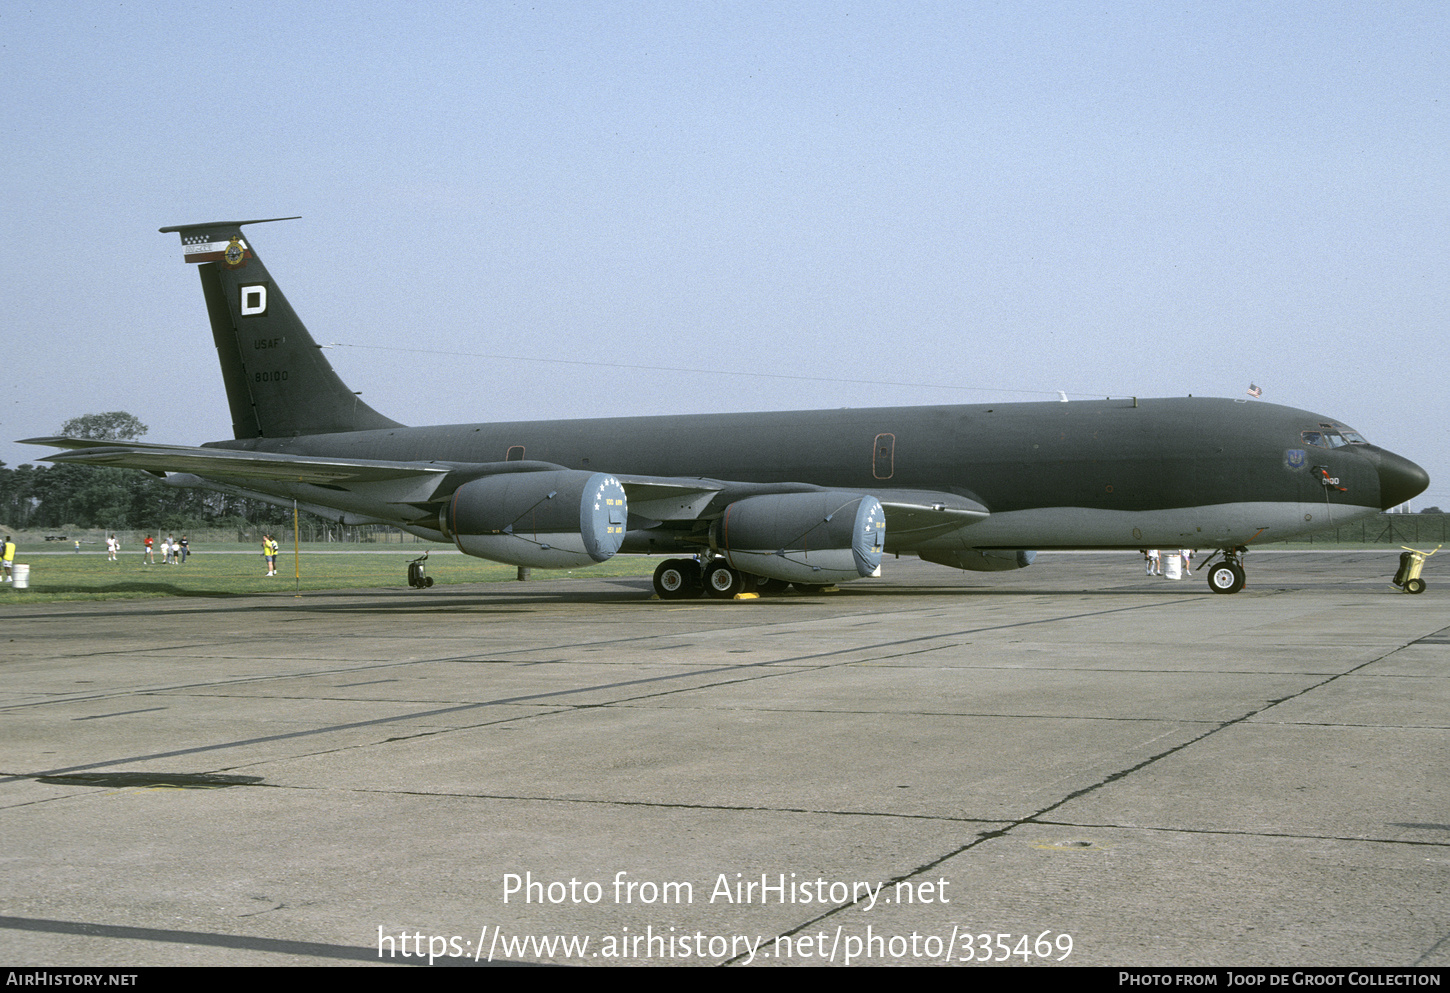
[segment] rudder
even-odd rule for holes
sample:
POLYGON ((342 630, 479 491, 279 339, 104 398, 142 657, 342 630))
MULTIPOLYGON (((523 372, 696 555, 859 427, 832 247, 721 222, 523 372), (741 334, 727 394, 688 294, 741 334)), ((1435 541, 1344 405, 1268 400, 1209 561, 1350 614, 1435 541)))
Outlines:
POLYGON ((363 403, 338 376, 240 231, 243 225, 296 218, 277 218, 162 227, 161 233, 179 232, 186 262, 197 263, 221 366, 236 439, 271 438, 367 430, 400 426, 363 403))

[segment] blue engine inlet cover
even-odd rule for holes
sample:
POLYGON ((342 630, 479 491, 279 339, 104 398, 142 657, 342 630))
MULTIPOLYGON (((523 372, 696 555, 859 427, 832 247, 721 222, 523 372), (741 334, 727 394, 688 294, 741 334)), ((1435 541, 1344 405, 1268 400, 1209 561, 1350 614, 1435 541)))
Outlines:
POLYGON ((877 574, 884 550, 885 513, 877 497, 866 494, 830 491, 751 496, 728 506, 717 528, 717 544, 732 566, 746 572, 786 581, 818 584, 843 582, 877 574))
POLYGON ((465 553, 506 563, 543 568, 571 568, 603 562, 618 552, 624 540, 627 523, 626 495, 621 483, 614 476, 577 470, 503 473, 472 480, 460 486, 439 518, 443 529, 465 553))

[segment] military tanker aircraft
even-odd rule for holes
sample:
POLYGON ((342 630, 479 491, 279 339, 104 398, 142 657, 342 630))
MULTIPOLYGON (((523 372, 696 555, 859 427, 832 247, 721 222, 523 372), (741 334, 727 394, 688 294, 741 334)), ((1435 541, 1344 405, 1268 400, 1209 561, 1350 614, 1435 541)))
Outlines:
POLYGON ((805 589, 880 575, 884 554, 908 554, 961 570, 994 571, 1027 567, 1038 550, 1213 549, 1207 583, 1215 593, 1233 594, 1245 587, 1243 556, 1249 546, 1332 527, 1397 505, 1427 489, 1429 477, 1418 465, 1373 444, 1332 417, 1256 401, 1191 397, 668 416, 406 427, 369 407, 338 377, 241 230, 273 219, 176 225, 186 262, 197 264, 233 421, 233 438, 196 447, 54 438, 28 440, 69 450, 49 458, 57 463, 130 467, 166 475, 167 481, 299 507, 344 524, 386 524, 483 558, 528 567, 575 569, 624 553, 665 554, 653 582, 661 599, 805 589))

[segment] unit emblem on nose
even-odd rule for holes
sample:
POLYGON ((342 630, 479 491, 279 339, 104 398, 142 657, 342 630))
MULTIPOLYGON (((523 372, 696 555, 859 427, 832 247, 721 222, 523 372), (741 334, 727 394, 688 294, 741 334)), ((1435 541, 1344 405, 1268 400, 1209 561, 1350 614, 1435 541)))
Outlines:
POLYGON ((1298 469, 1303 468, 1306 463, 1307 459, 1306 451, 1301 449, 1292 449, 1285 452, 1285 465, 1291 469, 1298 469))

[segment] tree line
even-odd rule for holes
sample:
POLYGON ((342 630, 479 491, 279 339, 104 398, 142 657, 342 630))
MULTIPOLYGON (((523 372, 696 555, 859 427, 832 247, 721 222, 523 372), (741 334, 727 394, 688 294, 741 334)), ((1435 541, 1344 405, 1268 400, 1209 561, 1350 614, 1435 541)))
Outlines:
MULTIPOLYGON (((180 532, 210 528, 247 530, 260 526, 291 528, 291 509, 256 500, 201 490, 166 486, 162 480, 143 471, 104 467, 22 465, 12 468, 0 462, 0 523, 10 530, 55 530, 69 527, 111 530, 147 530, 180 532)), ((325 522, 304 513, 303 520, 321 526, 325 522)))
MULTIPOLYGON (((22 465, 12 468, 0 461, 0 524, 11 530, 46 530, 70 527, 116 530, 148 529, 179 532, 204 528, 247 529, 257 526, 291 526, 291 509, 257 500, 197 489, 167 486, 161 478, 143 471, 109 467, 22 465)), ((59 433, 64 437, 116 442, 136 441, 148 428, 125 411, 101 414, 90 414, 67 421, 59 433)), ((313 524, 324 524, 320 519, 304 515, 313 524)))

